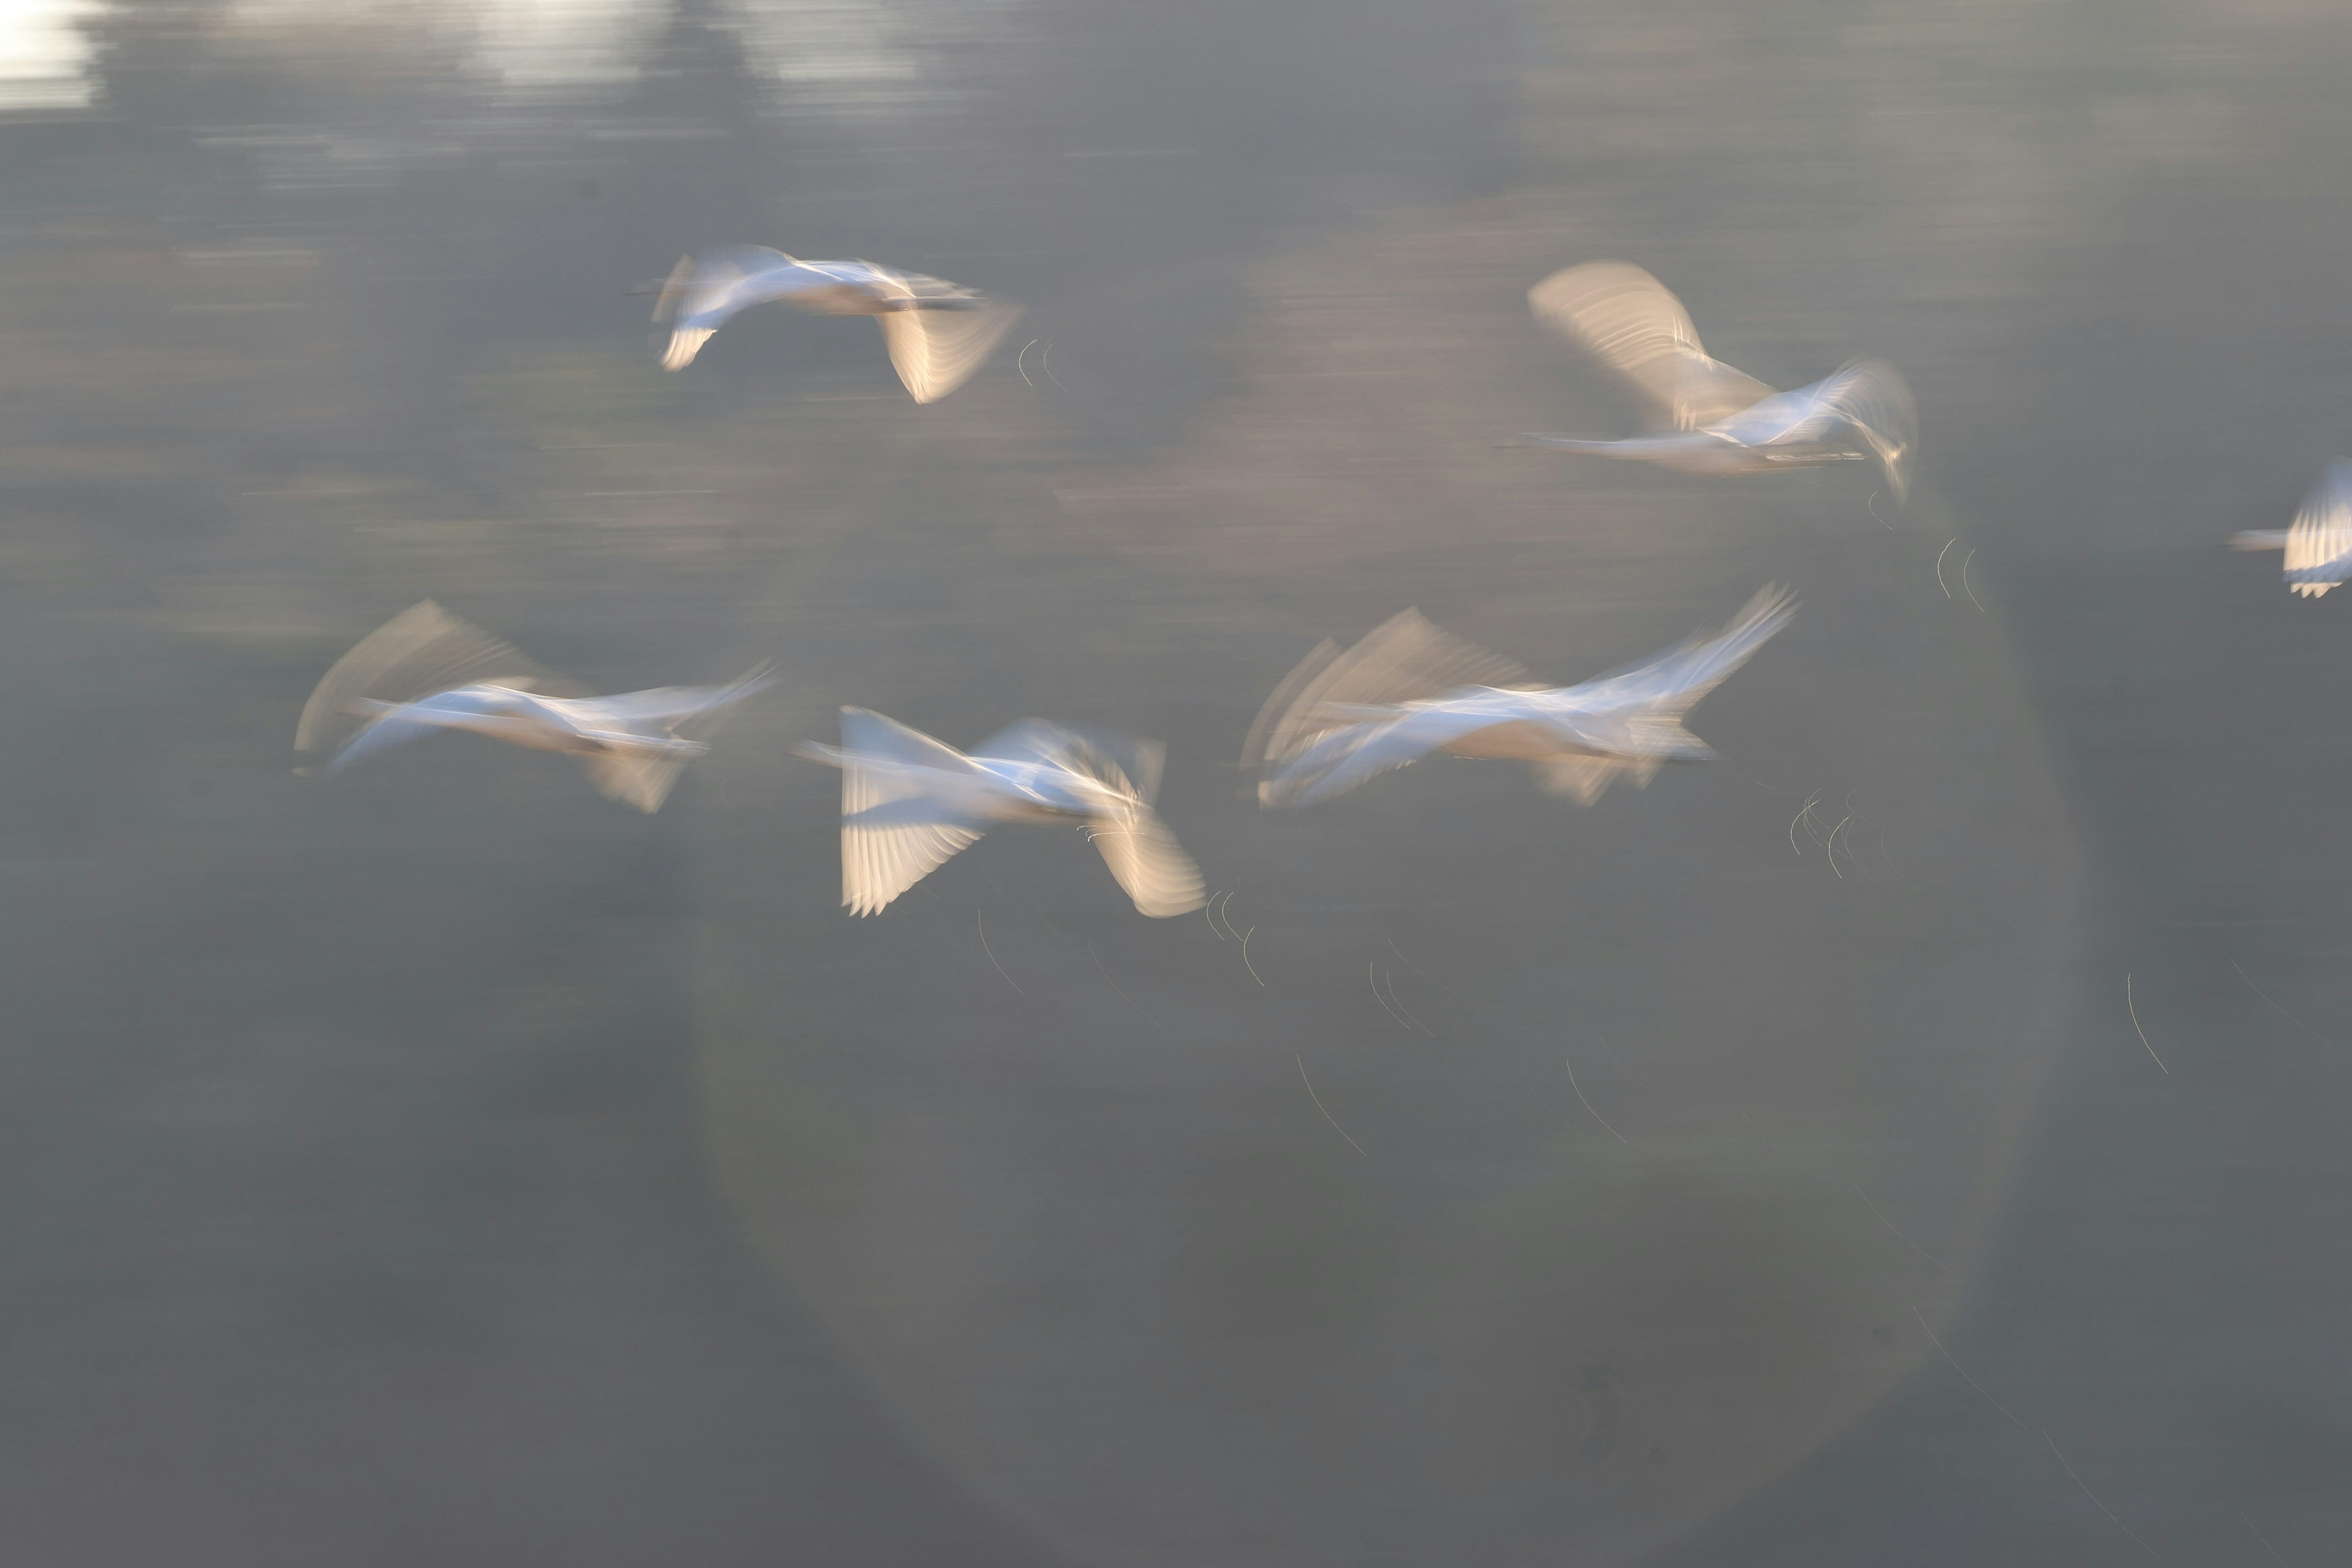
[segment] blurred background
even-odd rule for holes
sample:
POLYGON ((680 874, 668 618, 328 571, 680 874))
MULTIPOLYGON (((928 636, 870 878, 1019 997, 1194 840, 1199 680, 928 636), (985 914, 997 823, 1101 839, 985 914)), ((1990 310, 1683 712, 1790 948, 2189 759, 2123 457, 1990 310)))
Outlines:
POLYGON ((0 1558, 32 1564, 973 1563, 990 1564, 2326 1563, 2350 1532, 2352 899, 2335 796, 2352 755, 2345 595, 2301 602, 2226 535, 2280 526, 2352 430, 2352 16, 2323 0, 24 0, 0 6, 1 712, 0 1558), (1510 767, 1435 760, 1310 813, 1259 814, 1234 762, 1258 703, 1318 637, 1352 639, 1404 605, 1566 684, 1718 623, 1768 579, 1794 584, 1805 612, 1694 719, 1723 758, 1577 810, 1510 767), (968 745, 1028 713, 1166 739, 1165 813, 1216 889, 1209 915, 1143 921, 1076 835, 1003 827, 871 921, 839 910, 836 775, 788 755, 846 702, 968 745), (783 670, 654 818, 602 802, 562 760, 446 737, 323 784, 291 775, 293 723, 313 682, 362 634, 429 596, 603 691, 721 679, 766 657, 783 670), (1498 447, 1520 430, 1626 431, 1618 392, 1532 325, 1524 291, 1556 268, 1604 257, 1643 264, 1684 297, 1715 354, 1781 387, 1876 354, 1918 392, 1923 454, 1907 509, 1837 470, 1736 483, 1498 447), (992 366, 940 405, 909 403, 865 323, 755 310, 667 375, 634 286, 718 240, 918 268, 1029 307, 992 366))

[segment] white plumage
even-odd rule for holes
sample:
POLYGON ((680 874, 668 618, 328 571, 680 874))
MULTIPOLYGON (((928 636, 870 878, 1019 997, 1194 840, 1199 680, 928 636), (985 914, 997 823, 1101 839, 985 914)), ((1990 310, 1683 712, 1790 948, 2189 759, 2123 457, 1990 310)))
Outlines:
POLYGON ((1649 272, 1623 262, 1595 262, 1563 269, 1531 289, 1529 301, 1537 320, 1612 371, 1649 407, 1654 430, 1643 436, 1612 441, 1532 434, 1523 438, 1538 447, 1654 462, 1688 471, 1725 474, 1758 473, 1851 461, 1875 461, 1899 502, 1907 493, 1909 462, 1916 439, 1916 410, 1906 383, 1891 367, 1875 362, 1853 362, 1821 382, 1783 394, 1707 355, 1681 301, 1649 272))
POLYGON ((2336 458, 2307 496, 2286 531, 2245 531, 2232 536, 2231 547, 2250 551, 2284 550, 2284 576, 2294 594, 2316 598, 2352 577, 2352 462, 2336 458))
POLYGON ((653 319, 670 327, 661 363, 668 371, 683 370, 720 326, 745 308, 778 300, 819 314, 869 315, 879 321, 893 365, 915 402, 926 404, 949 395, 971 376, 1021 314, 1020 307, 935 278, 889 269, 863 260, 803 261, 762 246, 722 245, 682 258, 658 290, 653 319))
POLYGON ((1577 686, 1549 689, 1528 684, 1519 668, 1445 633, 1409 608, 1344 652, 1327 640, 1270 697, 1244 748, 1244 766, 1262 772, 1259 798, 1268 807, 1307 805, 1334 798, 1381 773, 1408 765, 1431 752, 1523 760, 1533 765, 1542 788, 1590 805, 1621 774, 1642 785, 1666 762, 1703 760, 1714 755, 1682 722, 1690 710, 1793 618, 1795 601, 1785 590, 1769 584, 1714 637, 1696 637, 1651 660, 1577 686))
POLYGON ((708 751, 708 742, 736 702, 772 682, 764 667, 725 687, 657 689, 599 697, 556 679, 516 649, 427 602, 417 605, 371 634, 333 666, 313 691, 298 725, 297 751, 326 759, 318 771, 331 774, 408 741, 442 730, 467 730, 530 749, 565 752, 581 758, 600 794, 650 814, 659 809, 686 763, 708 751))
POLYGON ((843 770, 843 903, 857 915, 876 914, 997 822, 1063 822, 1082 826, 1140 913, 1160 918, 1189 912, 1205 902, 1202 876, 1152 807, 1165 752, 1157 742, 1118 743, 1091 739, 1042 720, 1022 720, 966 754, 893 720, 860 708, 843 707, 841 748, 806 743, 799 752, 843 770))

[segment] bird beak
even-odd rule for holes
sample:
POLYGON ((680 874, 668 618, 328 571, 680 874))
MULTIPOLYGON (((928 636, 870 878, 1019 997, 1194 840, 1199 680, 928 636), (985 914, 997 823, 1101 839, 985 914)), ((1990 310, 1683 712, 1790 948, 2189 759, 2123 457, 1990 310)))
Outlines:
POLYGON ((625 291, 626 297, 641 297, 660 294, 667 285, 667 279, 649 280, 632 287, 625 291))

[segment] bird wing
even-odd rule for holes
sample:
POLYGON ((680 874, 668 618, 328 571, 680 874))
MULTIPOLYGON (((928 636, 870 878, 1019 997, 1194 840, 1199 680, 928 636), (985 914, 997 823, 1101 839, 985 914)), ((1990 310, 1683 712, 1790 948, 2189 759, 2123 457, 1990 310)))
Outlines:
POLYGON ((962 287, 921 275, 878 272, 877 290, 902 305, 877 316, 893 365, 915 402, 924 405, 946 396, 969 380, 1022 315, 1023 308, 1008 301, 991 300, 962 287))
POLYGON ((972 754, 998 760, 1064 765, 1073 753, 1083 750, 1087 745, 1084 737, 1060 724, 1039 719, 1022 719, 992 735, 975 746, 972 754))
POLYGON ((599 697, 577 705, 583 715, 602 721, 598 728, 625 728, 645 725, 658 725, 684 738, 705 739, 722 725, 735 704, 776 682, 772 665, 762 664, 735 681, 722 686, 660 688, 599 697), (697 732, 689 737, 682 726, 693 725, 697 732))
POLYGON ((307 701, 298 725, 296 751, 313 755, 336 752, 383 720, 353 711, 356 705, 371 703, 397 706, 477 682, 556 693, 572 689, 509 645, 426 601, 409 608, 362 640, 330 668, 307 701))
POLYGON ((870 710, 845 706, 842 710, 843 823, 842 827, 843 901, 856 915, 876 914, 940 865, 980 837, 983 829, 925 786, 925 773, 978 773, 967 757, 929 736, 870 710))
POLYGON ((1318 683, 1343 654, 1339 643, 1326 637, 1276 686, 1256 717, 1245 739, 1240 766, 1246 772, 1258 772, 1272 760, 1277 762, 1295 752, 1299 739, 1295 713, 1300 697, 1318 683))
POLYGON ((1662 761, 1654 756, 1619 757, 1587 754, 1570 754, 1541 759, 1532 763, 1539 787, 1547 794, 1567 798, 1585 806, 1592 805, 1620 776, 1629 776, 1637 786, 1644 786, 1659 769, 1662 761))
POLYGON ((1529 289, 1529 303, 1538 321, 1611 369, 1655 406, 1672 429, 1695 430, 1715 424, 1773 395, 1772 388, 1706 354, 1686 310, 1671 291, 1645 269, 1622 262, 1593 262, 1559 271, 1529 289))
POLYGON ((682 370, 720 325, 745 308, 782 297, 799 284, 799 263, 782 252, 762 247, 730 244, 707 247, 692 258, 682 258, 657 295, 653 318, 657 324, 667 322, 672 329, 661 360, 664 369, 682 370))
POLYGON ((660 688, 566 702, 567 719, 583 728, 644 736, 650 741, 682 741, 690 744, 584 757, 583 762, 593 786, 608 798, 651 814, 660 809, 686 766, 730 716, 735 703, 774 682, 764 663, 734 683, 718 687, 660 688))
MULTIPOLYGON (((1678 720, 1792 620, 1798 601, 1790 591, 1768 583, 1717 634, 1695 637, 1652 658, 1580 684, 1564 694, 1586 710, 1646 710, 1653 719, 1668 721, 1672 733, 1654 737, 1660 742, 1673 741, 1666 750, 1680 750, 1689 741, 1678 720)), ((1638 750, 1650 750, 1636 734, 1629 737, 1638 750)))
POLYGON ((682 752, 664 754, 608 754, 584 759, 584 769, 593 786, 606 798, 650 815, 658 812, 690 757, 682 752))
POLYGON ((528 692, 485 685, 458 688, 407 703, 390 703, 362 699, 352 705, 364 711, 359 717, 359 728, 337 749, 320 771, 331 775, 405 742, 443 729, 457 727, 466 720, 503 713, 513 714, 531 702, 528 692))
POLYGON ((847 756, 866 758, 882 766, 896 770, 924 770, 976 776, 980 772, 966 755, 924 733, 872 710, 846 706, 841 709, 842 750, 847 756))
POLYGON ((995 759, 1037 763, 1076 772, 1100 782, 1119 795, 1129 795, 1148 805, 1156 798, 1164 767, 1165 747, 1160 742, 1108 733, 1084 733, 1048 721, 1025 719, 1007 727, 975 747, 975 754, 995 759))
POLYGON ((2352 464, 2341 458, 2333 460, 2319 482, 2307 496, 2286 532, 2284 568, 2285 578, 2298 592, 2315 597, 2352 577, 2352 464))
POLYGON ((1338 711, 1349 708, 1388 707, 1433 699, 1469 686, 1508 687, 1525 682, 1526 671, 1514 663, 1444 631, 1410 607, 1378 627, 1344 653, 1329 640, 1318 646, 1279 684, 1261 711, 1245 743, 1242 766, 1254 771, 1285 767, 1326 733, 1362 717, 1338 711))
POLYGON ((1022 720, 982 743, 976 753, 995 760, 1031 762, 1083 774, 1104 784, 1109 798, 1092 816, 1087 831, 1112 874, 1143 914, 1158 919, 1189 912, 1205 903, 1205 887, 1199 870, 1151 805, 1164 768, 1165 747, 1156 741, 1087 735, 1047 721, 1022 720))
POLYGON ((360 731, 351 742, 340 749, 320 770, 324 773, 332 774, 396 746, 440 730, 446 726, 404 710, 381 717, 360 731))
POLYGON ((1204 882, 1196 863, 1182 848, 1157 812, 1139 800, 1129 798, 1115 810, 1096 816, 1087 833, 1117 881, 1131 898, 1139 912, 1152 918, 1174 917, 1200 908, 1206 902, 1204 882))
POLYGON ((1715 432, 1750 448, 1824 441, 1839 429, 1852 430, 1877 457, 1899 501, 1907 492, 1908 463, 1916 443, 1916 408, 1906 384, 1892 367, 1879 362, 1855 362, 1819 383, 1770 397, 1711 427, 1715 432))
POLYGON ((1305 806, 1336 798, 1382 773, 1406 767, 1429 753, 1500 721, 1494 712, 1437 702, 1419 702, 1396 709, 1391 715, 1360 720, 1329 728, 1259 784, 1260 804, 1270 808, 1305 806))

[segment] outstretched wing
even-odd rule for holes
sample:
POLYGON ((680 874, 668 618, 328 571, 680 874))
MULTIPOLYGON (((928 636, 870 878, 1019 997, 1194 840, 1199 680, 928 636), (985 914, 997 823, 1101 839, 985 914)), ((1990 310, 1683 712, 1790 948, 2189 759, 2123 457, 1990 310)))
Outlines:
POLYGON ((2308 495, 2287 531, 2284 568, 2286 581, 2298 595, 2318 597, 2352 576, 2352 464, 2341 458, 2333 460, 2320 481, 2308 495))
POLYGON ((924 405, 947 395, 969 380, 1022 315, 1023 308, 934 278, 877 269, 876 289, 898 306, 878 315, 893 366, 916 403, 924 405))
POLYGON ((1508 687, 1525 683, 1526 671, 1514 663, 1443 631, 1411 607, 1389 620, 1343 653, 1331 642, 1321 643, 1275 690, 1252 728, 1242 760, 1245 770, 1280 769, 1291 763, 1328 731, 1359 723, 1366 715, 1345 710, 1388 707, 1433 699, 1469 686, 1508 687))
POLYGON ((1062 765, 1087 749, 1088 742, 1077 732, 1053 721, 1032 718, 1019 720, 983 740, 974 748, 974 754, 998 760, 1062 765))
POLYGON ((686 739, 707 740, 723 725, 737 703, 776 682, 772 664, 763 663, 735 681, 722 686, 659 688, 595 698, 587 706, 606 727, 624 728, 656 725, 686 739))
POLYGON ((843 740, 842 849, 844 904, 858 916, 875 914, 980 836, 984 829, 927 785, 927 776, 977 773, 967 758, 936 740, 872 711, 845 706, 841 711, 843 740))
MULTIPOLYGON (((1696 637, 1654 658, 1580 685, 1564 694, 1590 710, 1642 710, 1654 719, 1670 721, 1674 735, 1659 737, 1661 741, 1682 736, 1678 720, 1749 659, 1759 647, 1792 620, 1797 603, 1794 594, 1776 584, 1766 584, 1717 634, 1696 637)), ((1664 750, 1679 750, 1688 738, 1685 737, 1664 750)))
POLYGON ((432 694, 412 702, 395 704, 362 700, 352 705, 362 711, 362 726, 334 752, 319 772, 334 774, 404 743, 446 729, 468 728, 495 736, 509 731, 509 726, 526 723, 541 700, 515 687, 479 683, 432 694))
POLYGON ((770 247, 730 244, 708 247, 692 258, 681 258, 657 296, 653 319, 672 328, 661 359, 664 369, 681 371, 721 324, 745 308, 781 297, 799 281, 799 267, 793 258, 770 247))
POLYGON ((1260 804, 1269 808, 1307 806, 1337 798, 1381 773, 1407 766, 1433 752, 1498 722, 1493 711, 1416 703, 1325 730, 1307 746, 1259 784, 1260 804))
POLYGON ((1622 262, 1592 262, 1559 271, 1529 289, 1529 303, 1538 321, 1601 362, 1655 407, 1664 424, 1676 430, 1695 430, 1719 422, 1772 395, 1774 389, 1706 355, 1689 315, 1676 297, 1645 269, 1622 262))
POLYGON ((314 756, 340 752, 379 720, 359 710, 368 704, 396 706, 479 681, 557 694, 568 689, 518 649, 426 601, 411 607, 364 638, 329 669, 308 700, 298 724, 295 750, 314 756))

